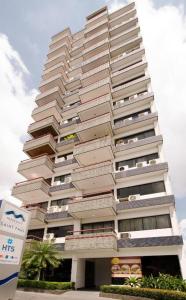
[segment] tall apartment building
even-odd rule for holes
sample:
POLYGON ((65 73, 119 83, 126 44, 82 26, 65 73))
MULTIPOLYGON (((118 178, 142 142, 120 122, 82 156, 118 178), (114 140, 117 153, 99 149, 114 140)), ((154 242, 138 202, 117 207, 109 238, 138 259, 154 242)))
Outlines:
POLYGON ((147 70, 147 64, 134 1, 119 10, 109 14, 106 6, 86 17, 85 29, 73 34, 68 28, 52 37, 39 89, 40 93, 36 98, 37 107, 32 112, 33 123, 29 125, 28 132, 31 137, 24 145, 23 151, 30 157, 19 164, 18 171, 27 179, 13 186, 12 195, 23 201, 24 205, 32 212, 32 216, 28 238, 37 238, 54 241, 64 259, 62 266, 52 275, 49 270, 46 275, 49 280, 51 275, 58 280, 73 280, 76 284, 76 288, 95 286, 105 283, 122 283, 126 277, 147 275, 162 272, 181 275, 186 278, 182 253, 183 241, 179 232, 175 209, 175 202, 168 176, 168 164, 164 160, 162 148, 163 139, 158 126, 158 116, 155 106, 150 77, 147 70))

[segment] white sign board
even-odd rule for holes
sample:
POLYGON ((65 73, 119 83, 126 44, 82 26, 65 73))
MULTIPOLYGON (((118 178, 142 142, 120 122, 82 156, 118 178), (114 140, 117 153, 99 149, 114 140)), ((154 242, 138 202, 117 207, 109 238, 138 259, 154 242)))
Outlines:
POLYGON ((12 264, 17 265, 20 263, 20 259, 22 251, 23 244, 23 240, 15 238, 11 236, 10 237, 5 235, 0 234, 0 264, 12 264))
POLYGON ((22 237, 24 237, 25 236, 27 232, 27 228, 28 224, 29 213, 15 206, 8 202, 7 201, 4 205, 2 214, 2 216, 0 212, 0 230, 3 231, 18 235, 22 237))

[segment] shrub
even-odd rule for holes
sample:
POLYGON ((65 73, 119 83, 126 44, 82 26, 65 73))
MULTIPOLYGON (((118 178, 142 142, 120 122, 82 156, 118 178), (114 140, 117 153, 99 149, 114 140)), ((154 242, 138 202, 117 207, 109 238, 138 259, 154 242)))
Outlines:
POLYGON ((19 279, 18 282, 18 287, 27 288, 36 288, 40 289, 55 290, 66 290, 73 289, 74 287, 74 283, 70 282, 53 282, 45 281, 29 280, 19 279))
POLYGON ((177 291, 163 290, 158 289, 140 288, 135 288, 120 286, 106 286, 106 285, 100 287, 101 292, 108 293, 118 294, 123 295, 128 295, 133 296, 144 297, 156 300, 186 300, 186 293, 177 291))
POLYGON ((139 287, 141 284, 140 280, 138 278, 134 277, 129 277, 131 278, 127 278, 125 282, 125 285, 132 287, 139 287))
POLYGON ((181 277, 176 277, 166 274, 159 274, 159 276, 157 277, 150 276, 148 277, 143 277, 140 282, 141 287, 146 288, 167 289, 165 290, 174 290, 186 292, 186 281, 180 278, 181 277))
POLYGON ((106 285, 100 287, 101 292, 108 293, 118 294, 123 295, 128 295, 133 296, 144 297, 156 300, 186 300, 186 293, 177 291, 163 290, 158 289, 140 288, 135 288, 120 286, 106 286, 106 285))

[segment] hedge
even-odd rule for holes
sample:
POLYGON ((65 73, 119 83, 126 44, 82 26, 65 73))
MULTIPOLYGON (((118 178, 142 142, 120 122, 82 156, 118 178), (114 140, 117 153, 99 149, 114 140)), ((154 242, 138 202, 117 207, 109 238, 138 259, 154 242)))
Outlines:
POLYGON ((18 288, 34 288, 50 290, 66 290, 73 289, 74 287, 74 283, 70 282, 53 282, 45 281, 29 280, 19 279, 18 282, 18 288))
POLYGON ((141 288, 134 288, 119 286, 108 286, 104 285, 100 287, 101 292, 106 293, 118 294, 123 295, 128 295, 133 296, 144 297, 156 300, 186 300, 186 293, 184 292, 174 291, 157 289, 141 288))

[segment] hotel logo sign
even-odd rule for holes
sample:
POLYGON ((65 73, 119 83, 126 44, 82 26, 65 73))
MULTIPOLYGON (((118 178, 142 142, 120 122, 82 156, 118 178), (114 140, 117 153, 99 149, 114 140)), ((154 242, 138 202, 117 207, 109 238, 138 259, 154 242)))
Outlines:
POLYGON ((21 252, 23 245, 23 240, 18 239, 11 237, 6 236, 1 234, 0 237, 0 264, 11 264, 18 265, 20 261, 21 252))

